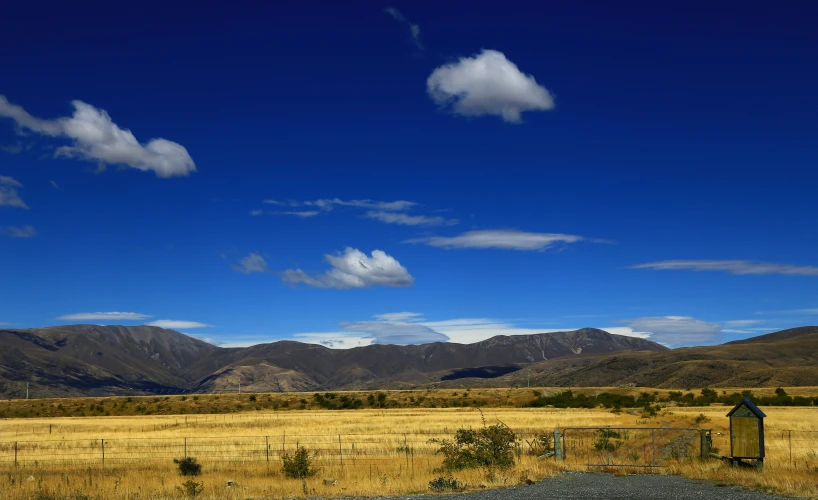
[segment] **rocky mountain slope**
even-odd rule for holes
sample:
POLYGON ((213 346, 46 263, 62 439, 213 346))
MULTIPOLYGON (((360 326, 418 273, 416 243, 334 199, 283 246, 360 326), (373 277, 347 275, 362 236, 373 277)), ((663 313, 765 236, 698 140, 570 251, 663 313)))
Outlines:
POLYGON ((0 329, 0 393, 15 398, 23 394, 28 381, 40 396, 82 395, 190 390, 207 391, 237 390, 239 381, 247 391, 282 391, 366 388, 399 388, 476 376, 485 378, 516 371, 523 365, 568 357, 572 358, 626 351, 666 351, 664 346, 642 339, 614 335, 592 328, 574 331, 510 337, 499 336, 473 344, 437 343, 411 346, 373 345, 345 350, 332 349, 318 345, 284 341, 243 348, 219 348, 177 332, 154 327, 74 325, 70 326, 22 330, 0 329))

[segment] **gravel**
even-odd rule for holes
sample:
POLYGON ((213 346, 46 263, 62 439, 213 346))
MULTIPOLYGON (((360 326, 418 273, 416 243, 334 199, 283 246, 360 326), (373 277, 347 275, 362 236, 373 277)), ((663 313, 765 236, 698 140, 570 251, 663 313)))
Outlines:
POLYGON ((382 497, 379 499, 404 500, 417 499, 430 500, 434 499, 447 500, 552 500, 585 499, 627 499, 642 500, 661 499, 684 500, 774 500, 783 498, 736 487, 718 486, 711 483, 690 480, 675 476, 636 474, 638 475, 618 476, 602 473, 565 473, 532 485, 459 494, 382 497))

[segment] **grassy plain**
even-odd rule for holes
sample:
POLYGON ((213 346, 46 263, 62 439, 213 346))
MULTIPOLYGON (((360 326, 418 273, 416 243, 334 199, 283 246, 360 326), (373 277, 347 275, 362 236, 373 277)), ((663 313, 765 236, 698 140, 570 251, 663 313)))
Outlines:
MULTIPOLYGON (((177 488, 187 479, 180 476, 171 460, 175 457, 196 456, 203 465, 203 475, 193 479, 205 487, 197 498, 214 499, 367 496, 429 492, 429 480, 447 474, 436 471, 442 460, 428 439, 450 437, 458 427, 481 427, 480 405, 489 424, 501 420, 520 436, 520 457, 513 471, 460 471, 453 475, 469 489, 514 485, 547 477, 567 468, 585 470, 587 461, 570 459, 561 464, 553 459, 538 460, 529 450, 532 439, 560 427, 705 427, 713 429, 714 444, 723 455, 729 453, 726 407, 666 407, 655 416, 645 416, 638 408, 615 412, 605 409, 518 408, 533 397, 531 389, 475 389, 446 391, 397 391, 387 393, 387 407, 332 411, 313 409, 312 394, 256 395, 208 395, 180 397, 135 397, 123 407, 124 398, 95 398, 79 400, 39 400, 0 402, 0 408, 10 413, 27 412, 30 418, 8 418, 0 421, 0 490, 8 500, 62 498, 127 499, 186 498, 177 488), (322 472, 304 481, 283 478, 279 456, 282 450, 293 451, 297 444, 318 452, 316 463, 322 472), (83 407, 82 411, 97 416, 35 417, 38 412, 49 414, 60 405, 64 408, 83 407), (162 414, 110 415, 152 405, 162 414), (338 485, 324 485, 324 478, 337 479, 338 485)), ((764 471, 737 469, 718 461, 679 460, 659 471, 805 497, 818 497, 818 407, 766 407, 767 459, 764 471)), ((786 388, 791 395, 816 395, 816 388, 786 388)), ((616 390, 598 388, 575 390, 596 392, 616 390)), ((633 472, 638 469, 618 468, 611 472, 633 472)), ((366 400, 368 393, 349 395, 366 400)), ((649 389, 617 389, 640 393, 649 389)), ((552 392, 564 389, 537 389, 552 392)))

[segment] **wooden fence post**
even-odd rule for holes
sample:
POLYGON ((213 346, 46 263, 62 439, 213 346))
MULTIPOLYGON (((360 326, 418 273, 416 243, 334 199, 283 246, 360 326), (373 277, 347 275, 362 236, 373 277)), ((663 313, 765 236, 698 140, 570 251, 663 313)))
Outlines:
POLYGON ((187 438, 185 437, 183 438, 184 454, 184 458, 187 458, 187 438))
POLYGON ((710 458, 711 449, 712 445, 711 436, 711 429, 700 429, 701 437, 701 449, 700 456, 701 460, 706 460, 710 458))
POLYGON ((101 439, 101 443, 102 459, 102 465, 104 468, 105 462, 105 443, 104 439, 101 439))
POLYGON ((564 461, 564 455, 562 450, 561 437, 559 428, 556 428, 554 432, 554 448, 555 456, 556 460, 560 461, 564 461))
POLYGON ((16 468, 18 465, 18 443, 16 440, 14 443, 14 464, 16 468))
POLYGON ((270 460, 269 453, 269 436, 265 436, 265 444, 266 460, 269 465, 270 460))
POLYGON ((343 460, 342 445, 341 436, 339 433, 338 437, 339 445, 339 449, 340 465, 343 472, 343 460))

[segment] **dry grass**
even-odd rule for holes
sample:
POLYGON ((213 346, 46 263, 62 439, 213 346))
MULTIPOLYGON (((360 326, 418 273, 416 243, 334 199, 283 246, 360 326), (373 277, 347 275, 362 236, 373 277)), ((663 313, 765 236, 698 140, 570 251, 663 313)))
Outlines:
MULTIPOLYGON (((285 411, 255 410, 226 414, 169 415, 6 419, 0 429, 0 490, 4 499, 92 498, 112 499, 185 498, 176 488, 187 479, 180 476, 172 462, 173 456, 183 456, 183 439, 188 438, 188 455, 198 456, 204 467, 203 475, 193 480, 204 484, 203 499, 273 498, 427 493, 429 480, 442 474, 435 471, 441 461, 427 440, 439 433, 450 436, 458 427, 482 425, 476 408, 405 408, 344 411, 285 411), (305 481, 283 479, 278 458, 282 446, 291 451, 298 444, 322 451, 317 460, 321 474, 305 481), (18 467, 14 468, 8 443, 16 441, 32 448, 20 452, 18 467), (56 450, 75 462, 56 464, 48 459, 56 450), (208 460, 206 452, 239 458, 231 462, 208 460), (101 463, 100 438, 108 443, 105 468, 101 463), (345 457, 342 470, 337 454, 338 434, 345 457), (323 485, 323 478, 336 478, 338 486, 323 485), (401 446, 404 438, 413 452, 408 455, 401 446), (271 451, 270 463, 266 462, 267 442, 271 451), (206 443, 218 443, 218 447, 205 448, 206 443), (227 488, 228 479, 238 484, 227 488)), ((815 478, 818 465, 818 432, 814 441, 805 439, 806 432, 796 433, 792 466, 786 430, 817 431, 818 407, 766 408, 767 459, 764 471, 736 469, 716 461, 683 461, 671 464, 664 472, 806 497, 818 496, 815 478)), ((483 409, 489 424, 500 419, 526 439, 564 427, 712 427, 715 447, 728 454, 726 408, 719 406, 696 408, 668 408, 654 418, 643 418, 638 411, 615 413, 601 409, 525 409, 500 406, 500 402, 531 399, 529 390, 471 390, 468 398, 497 401, 496 407, 483 409), (708 420, 695 423, 700 414, 708 420)), ((489 474, 482 470, 458 472, 453 475, 470 489, 519 484, 521 478, 542 479, 567 467, 584 470, 588 462, 541 460, 527 454, 527 444, 523 440, 520 461, 514 470, 489 474)), ((454 399, 453 390, 434 392, 389 392, 390 399, 407 399, 421 393, 441 401, 454 399)), ((295 402, 306 396, 286 395, 295 402)))

